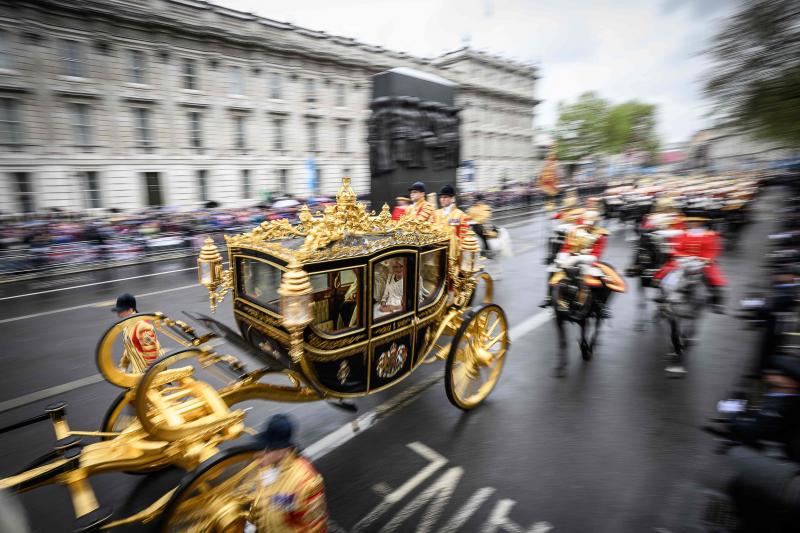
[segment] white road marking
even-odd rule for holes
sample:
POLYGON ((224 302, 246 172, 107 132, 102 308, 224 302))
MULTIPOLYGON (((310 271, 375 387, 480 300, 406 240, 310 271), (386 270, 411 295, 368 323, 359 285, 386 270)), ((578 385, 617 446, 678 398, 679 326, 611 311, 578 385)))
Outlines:
POLYGON ((31 403, 53 396, 74 390, 89 385, 103 381, 104 377, 99 373, 70 382, 38 391, 9 400, 0 402, 0 413, 31 403))
MULTIPOLYGON (((92 307, 102 307, 107 302, 101 301, 72 307, 58 309, 31 314, 8 318, 0 320, 0 324, 2 324, 54 314, 92 307)), ((199 286, 199 283, 182 286, 146 293, 138 294, 136 298, 151 296, 182 290, 199 286)))
POLYGON ((155 273, 104 281, 54 289, 45 290, 41 291, 0 298, 0 301, 22 298, 56 292, 76 289, 105 284, 114 283, 149 277, 193 270, 197 270, 197 267, 190 267, 188 268, 178 269, 155 273))
POLYGON ((530 317, 523 322, 509 329, 509 338, 513 340, 523 337, 532 331, 543 325, 553 318, 553 313, 551 309, 545 309, 530 317))

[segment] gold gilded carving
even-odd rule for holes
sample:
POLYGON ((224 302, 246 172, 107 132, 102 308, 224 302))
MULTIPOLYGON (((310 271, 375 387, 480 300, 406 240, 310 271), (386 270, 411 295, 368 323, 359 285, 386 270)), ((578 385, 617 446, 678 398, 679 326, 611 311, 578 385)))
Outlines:
POLYGON ((362 256, 395 244, 420 245, 448 242, 450 237, 445 229, 428 221, 417 220, 411 217, 405 217, 398 221, 392 221, 388 206, 384 206, 378 215, 368 213, 363 203, 359 203, 348 178, 344 178, 342 186, 336 196, 336 205, 326 207, 321 216, 314 216, 306 205, 299 211, 299 223, 293 226, 285 218, 262 223, 251 231, 243 234, 226 237, 228 247, 262 251, 286 261, 296 259, 302 262, 312 262, 351 257, 362 256), (377 237, 354 245, 346 244, 346 236, 366 236, 377 237), (282 241, 292 238, 303 238, 303 244, 298 248, 289 248, 282 245, 282 241))

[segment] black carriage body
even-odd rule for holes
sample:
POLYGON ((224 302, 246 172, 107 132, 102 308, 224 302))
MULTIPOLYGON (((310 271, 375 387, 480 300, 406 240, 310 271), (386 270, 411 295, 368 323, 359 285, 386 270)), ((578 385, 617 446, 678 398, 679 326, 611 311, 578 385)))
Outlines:
MULTIPOLYGON (((301 367, 305 376, 330 396, 339 397, 361 396, 386 388, 408 376, 420 363, 434 340, 436 331, 447 308, 448 239, 419 246, 404 244, 391 245, 365 255, 307 263, 302 266, 311 279, 313 322, 304 331, 304 356, 301 367), (404 274, 402 310, 379 317, 378 308, 385 288, 379 285, 386 262, 399 262, 411 276, 404 274), (347 298, 348 293, 355 293, 355 298, 347 298)), ((277 292, 281 277, 287 266, 286 261, 262 251, 231 247, 228 252, 234 274, 234 314, 242 334, 250 343, 274 342, 288 350, 290 335, 282 323, 277 292), (270 294, 257 294, 251 280, 260 275, 260 283, 270 294)), ((293 243, 284 241, 281 245, 288 247, 293 243)))

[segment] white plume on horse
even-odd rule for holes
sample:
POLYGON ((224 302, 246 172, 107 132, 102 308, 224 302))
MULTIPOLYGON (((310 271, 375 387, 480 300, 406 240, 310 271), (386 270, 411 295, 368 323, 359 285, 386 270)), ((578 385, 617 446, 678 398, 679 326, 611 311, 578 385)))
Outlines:
POLYGON ((492 239, 488 239, 488 244, 493 252, 499 252, 499 257, 504 258, 508 258, 513 257, 512 241, 509 233, 506 228, 500 228, 496 230, 497 237, 492 239))

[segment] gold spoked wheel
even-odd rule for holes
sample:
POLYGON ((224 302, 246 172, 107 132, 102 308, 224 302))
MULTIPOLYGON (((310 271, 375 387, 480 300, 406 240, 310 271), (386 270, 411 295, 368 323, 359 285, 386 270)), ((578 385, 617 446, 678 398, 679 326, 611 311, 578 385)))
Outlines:
MULTIPOLYGON (((133 404, 133 397, 134 395, 132 390, 128 390, 120 393, 106 411, 100 431, 118 433, 123 431, 132 423, 137 420, 135 408, 133 404)), ((107 440, 113 437, 102 437, 102 440, 107 440)))
POLYGON ((228 449, 203 463, 194 471, 185 476, 165 507, 161 517, 159 530, 172 533, 187 532, 242 532, 255 496, 260 459, 263 448, 254 444, 249 444, 228 449))
POLYGON ((473 409, 487 397, 498 381, 509 345, 508 328, 506 316, 502 308, 495 304, 488 304, 467 312, 461 325, 454 336, 446 363, 445 386, 448 399, 455 406, 465 410, 473 409))

